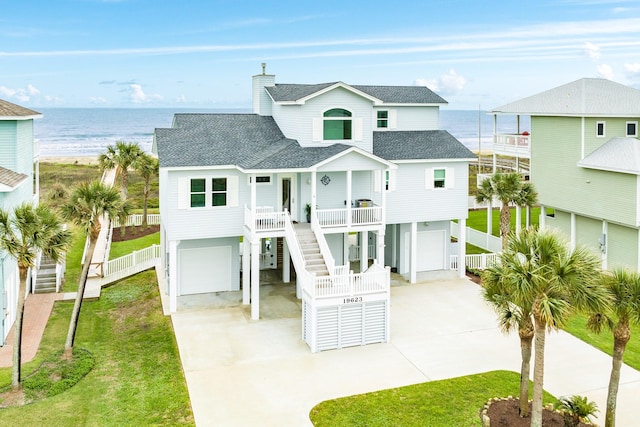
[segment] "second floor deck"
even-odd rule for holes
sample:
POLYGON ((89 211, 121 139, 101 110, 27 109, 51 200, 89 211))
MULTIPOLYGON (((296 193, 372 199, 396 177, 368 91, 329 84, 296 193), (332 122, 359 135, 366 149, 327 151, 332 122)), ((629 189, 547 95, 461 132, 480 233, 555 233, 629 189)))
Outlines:
POLYGON ((514 156, 525 158, 530 158, 531 153, 530 150, 530 141, 531 135, 527 134, 495 134, 493 148, 494 153, 499 155, 514 156))

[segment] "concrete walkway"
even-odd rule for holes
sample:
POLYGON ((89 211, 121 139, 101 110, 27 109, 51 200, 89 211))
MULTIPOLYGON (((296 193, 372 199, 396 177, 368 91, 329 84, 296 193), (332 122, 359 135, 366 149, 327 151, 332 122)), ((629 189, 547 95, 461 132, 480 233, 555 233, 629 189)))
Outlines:
MULTIPOLYGON (((324 400, 377 390, 495 370, 520 371, 519 340, 517 334, 503 335, 498 328, 495 314, 480 297, 480 288, 467 279, 457 279, 453 275, 412 285, 393 285, 391 295, 391 343, 357 347, 312 354, 301 338, 301 316, 251 320, 242 306, 181 311, 172 315, 173 322, 197 426, 311 426, 308 415, 312 407, 324 400)), ((547 335, 545 389, 557 396, 584 395, 597 403, 603 417, 611 364, 611 357, 566 333, 560 332, 547 335)), ((618 399, 617 422, 618 427, 637 425, 636 407, 640 393, 640 373, 624 365, 618 399)), ((261 310, 273 302, 261 299, 261 310)))

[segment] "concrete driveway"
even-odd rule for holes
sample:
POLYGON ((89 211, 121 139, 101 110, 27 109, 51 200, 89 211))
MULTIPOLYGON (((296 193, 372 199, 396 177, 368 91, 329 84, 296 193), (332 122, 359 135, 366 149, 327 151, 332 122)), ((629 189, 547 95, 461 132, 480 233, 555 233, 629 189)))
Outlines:
MULTIPOLYGON (((311 426, 308 415, 312 407, 324 400, 371 391, 495 370, 519 371, 521 365, 518 334, 503 335, 498 328, 495 314, 480 297, 480 288, 469 280, 448 276, 413 284, 393 285, 391 293, 391 343, 355 347, 312 354, 301 338, 301 316, 262 319, 251 322, 244 307, 232 307, 185 310, 172 315, 173 322, 197 426, 311 426)), ((545 389, 557 396, 584 395, 598 404, 603 418, 611 363, 610 357, 566 333, 551 333, 547 339, 545 389)), ((637 426, 636 408, 640 391, 640 372, 624 366, 618 400, 617 426, 637 426)), ((269 297, 261 301, 261 309, 268 313, 269 297)))

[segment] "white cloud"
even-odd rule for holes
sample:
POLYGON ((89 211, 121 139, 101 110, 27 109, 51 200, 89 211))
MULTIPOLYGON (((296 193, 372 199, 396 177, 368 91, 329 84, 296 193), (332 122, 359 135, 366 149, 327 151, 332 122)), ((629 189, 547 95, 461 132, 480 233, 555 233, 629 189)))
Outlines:
POLYGON ((176 97, 175 102, 179 103, 183 103, 187 101, 187 99, 185 95, 178 95, 180 96, 176 97))
POLYGON ((597 75, 598 77, 607 79, 612 80, 613 78, 613 71, 612 67, 606 64, 601 64, 597 66, 597 75))
POLYGON ((640 63, 634 63, 632 64, 625 64, 625 69, 628 75, 633 76, 640 76, 640 63))
POLYGON ((40 95, 40 92, 37 88, 30 84, 23 88, 14 89, 4 86, 0 86, 0 95, 7 98, 14 100, 18 102, 26 102, 30 101, 32 97, 40 95))
POLYGON ((92 104, 102 105, 107 104, 108 104, 108 102, 106 98, 98 96, 94 96, 89 98, 89 102, 92 104))
POLYGON ((419 78, 414 81, 414 84, 418 86, 427 86, 432 90, 442 95, 449 95, 457 93, 464 89, 467 82, 466 78, 456 73, 452 68, 448 73, 442 75, 435 79, 428 80, 419 78))
POLYGON ((163 98, 161 95, 155 94, 146 95, 144 92, 141 85, 137 84, 129 84, 129 96, 132 103, 144 103, 162 100, 163 98))
POLYGON ((586 55, 591 59, 595 61, 599 59, 600 59, 601 56, 600 47, 590 42, 585 42, 583 46, 583 49, 586 55))

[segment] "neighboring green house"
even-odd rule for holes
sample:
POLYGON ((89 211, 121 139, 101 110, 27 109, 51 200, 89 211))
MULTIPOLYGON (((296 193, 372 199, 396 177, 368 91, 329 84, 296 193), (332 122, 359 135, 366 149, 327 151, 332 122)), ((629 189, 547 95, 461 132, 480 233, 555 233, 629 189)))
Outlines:
MULTIPOLYGON (((40 113, 0 99, 0 208, 10 210, 15 206, 25 202, 37 202, 38 194, 37 176, 38 166, 38 150, 34 138, 33 119, 43 117, 40 113)), ((0 291, 2 310, 0 329, 0 345, 4 345, 6 337, 15 320, 19 283, 19 276, 15 260, 4 252, 0 252, 0 291)))
POLYGON ((542 206, 541 225, 557 228, 564 232, 573 246, 580 244, 588 247, 601 255, 603 268, 610 269, 622 265, 639 270, 640 262, 640 143, 638 139, 638 123, 640 119, 640 91, 605 79, 585 78, 491 110, 496 124, 502 114, 518 115, 530 116, 531 128, 528 132, 518 129, 513 135, 496 135, 494 149, 496 155, 510 155, 531 159, 531 179, 539 193, 539 201, 542 206))

